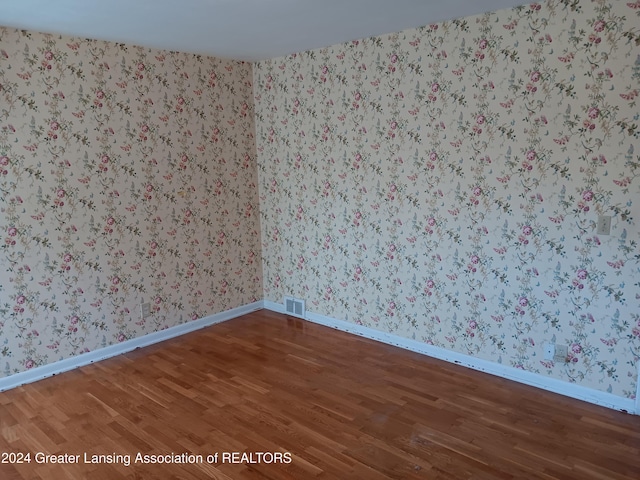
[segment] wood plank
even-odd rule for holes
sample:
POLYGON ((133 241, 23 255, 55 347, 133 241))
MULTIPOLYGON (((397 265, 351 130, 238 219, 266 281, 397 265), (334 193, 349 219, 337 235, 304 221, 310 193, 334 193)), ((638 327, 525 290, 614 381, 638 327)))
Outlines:
POLYGON ((0 479, 179 479, 261 480, 424 479, 432 480, 599 479, 636 480, 640 477, 640 418, 567 398, 273 312, 261 311, 0 394, 0 452, 71 454, 195 454, 277 452, 291 454, 291 463, 139 464, 0 464, 0 479))

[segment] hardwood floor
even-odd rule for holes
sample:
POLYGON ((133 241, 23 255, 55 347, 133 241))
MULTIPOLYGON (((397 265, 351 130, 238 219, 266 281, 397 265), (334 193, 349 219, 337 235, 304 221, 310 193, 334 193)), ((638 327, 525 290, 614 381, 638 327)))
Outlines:
POLYGON ((29 454, 31 463, 0 463, 0 479, 304 479, 640 479, 640 417, 634 416, 577 401, 272 312, 260 311, 222 324, 12 390, 0 394, 0 460, 17 460, 14 455, 29 454), (182 454, 202 455, 186 463, 135 463, 137 453, 179 460, 182 454), (232 452, 251 454, 233 464, 232 452))

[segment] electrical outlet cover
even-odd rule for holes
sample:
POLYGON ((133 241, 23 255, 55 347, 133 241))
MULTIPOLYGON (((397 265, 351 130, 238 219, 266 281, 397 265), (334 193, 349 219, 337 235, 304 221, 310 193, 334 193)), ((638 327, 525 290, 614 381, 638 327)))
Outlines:
POLYGON ((597 234, 602 235, 610 235, 611 223, 611 216, 605 215, 599 215, 597 223, 597 234))
POLYGON ((555 349, 554 361, 559 362, 565 362, 567 361, 568 353, 568 346, 566 345, 557 345, 556 344, 555 349))

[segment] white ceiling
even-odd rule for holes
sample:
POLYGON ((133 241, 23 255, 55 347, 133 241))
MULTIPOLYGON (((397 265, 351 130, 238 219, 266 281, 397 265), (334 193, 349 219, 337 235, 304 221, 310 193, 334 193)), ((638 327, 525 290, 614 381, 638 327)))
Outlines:
POLYGON ((205 54, 226 58, 251 61, 271 58, 357 39, 390 33, 449 19, 530 3, 522 0, 0 0, 0 25, 49 33, 55 33, 127 43, 163 49, 205 54))

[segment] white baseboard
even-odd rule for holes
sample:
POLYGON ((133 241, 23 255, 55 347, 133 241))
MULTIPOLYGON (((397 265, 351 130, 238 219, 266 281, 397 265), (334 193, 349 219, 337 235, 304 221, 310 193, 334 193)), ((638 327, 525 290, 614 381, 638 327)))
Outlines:
MULTIPOLYGON (((635 400, 623 397, 538 374, 474 357, 370 328, 307 311, 303 319, 332 328, 405 349, 418 353, 525 384, 553 392, 558 394, 640 416, 640 381, 638 381, 638 394, 635 400)), ((263 308, 280 313, 287 314, 283 305, 265 300, 263 308)))
POLYGON ((224 322, 263 308, 263 301, 259 301, 215 314, 182 324, 160 331, 152 333, 90 352, 82 354, 29 370, 11 375, 0 379, 0 392, 71 370, 83 366, 137 349, 144 347, 176 337, 219 323, 224 322))

